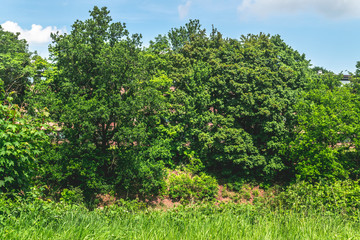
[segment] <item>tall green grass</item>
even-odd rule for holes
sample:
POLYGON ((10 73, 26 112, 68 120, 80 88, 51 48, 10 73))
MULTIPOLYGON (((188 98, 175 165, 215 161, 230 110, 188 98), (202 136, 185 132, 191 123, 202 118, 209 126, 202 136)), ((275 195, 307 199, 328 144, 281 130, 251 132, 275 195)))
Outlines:
POLYGON ((143 210, 133 211, 123 207, 112 207, 90 211, 82 207, 70 206, 61 206, 54 204, 49 208, 36 209, 32 208, 19 212, 15 211, 2 220, 2 224, 0 228, 0 239, 75 239, 188 239, 287 239, 322 239, 360 239, 360 223, 354 218, 348 218, 342 214, 315 212, 307 211, 306 213, 289 211, 275 211, 250 205, 224 205, 220 207, 208 204, 204 205, 182 206, 167 211, 157 210, 143 210))

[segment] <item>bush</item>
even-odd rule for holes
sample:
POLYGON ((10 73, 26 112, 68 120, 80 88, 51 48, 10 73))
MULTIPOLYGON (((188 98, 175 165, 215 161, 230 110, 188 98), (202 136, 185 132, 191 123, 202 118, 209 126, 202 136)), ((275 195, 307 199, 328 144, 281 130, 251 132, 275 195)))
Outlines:
MULTIPOLYGON (((48 139, 48 137, 43 130, 45 127, 39 120, 29 116, 21 111, 17 105, 3 104, 0 99, 0 192, 3 191, 18 190, 27 188, 31 185, 30 182, 35 173, 38 166, 37 157, 41 152, 48 139)), ((9 98, 8 102, 12 100, 9 98)))
POLYGON ((280 193, 275 199, 276 207, 287 209, 292 209, 297 211, 310 210, 319 210, 333 212, 338 212, 350 214, 354 213, 360 209, 360 203, 358 200, 360 196, 360 190, 359 181, 345 180, 347 181, 338 181, 331 183, 327 182, 323 182, 312 184, 302 181, 289 186, 286 190, 280 193))
POLYGON ((139 188, 134 190, 138 190, 138 194, 143 198, 150 198, 154 196, 156 196, 165 189, 164 175, 164 166, 163 162, 159 161, 160 162, 152 162, 149 161, 145 162, 141 162, 140 166, 137 171, 136 175, 135 182, 137 182, 138 187, 139 188))
POLYGON ((83 191, 79 188, 78 187, 74 188, 68 189, 63 189, 61 193, 61 196, 60 201, 61 201, 67 204, 82 204, 84 201, 83 191))
POLYGON ((241 192, 244 184, 241 182, 232 182, 234 183, 229 183, 227 184, 227 188, 231 191, 241 192))
POLYGON ((176 171, 173 172, 169 172, 167 182, 168 186, 168 194, 171 199, 179 200, 183 201, 196 200, 194 201, 201 200, 211 200, 215 198, 218 192, 218 184, 215 178, 212 177, 203 173, 199 175, 193 175, 188 172, 176 171))
POLYGON ((359 121, 358 98, 346 87, 335 88, 331 90, 318 87, 320 88, 303 93, 304 100, 299 102, 295 107, 296 116, 298 121, 295 131, 295 139, 285 146, 285 151, 291 162, 290 165, 299 179, 314 182, 324 179, 335 181, 336 180, 343 180, 349 177, 356 177, 357 169, 359 169, 358 160, 358 155, 356 152, 359 121))

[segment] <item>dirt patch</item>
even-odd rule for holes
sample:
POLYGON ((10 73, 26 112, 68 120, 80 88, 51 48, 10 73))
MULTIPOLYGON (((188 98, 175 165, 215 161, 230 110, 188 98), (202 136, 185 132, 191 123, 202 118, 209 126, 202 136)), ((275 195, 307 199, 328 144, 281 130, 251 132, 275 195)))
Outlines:
POLYGON ((100 194, 96 195, 96 197, 99 201, 99 203, 97 207, 100 208, 104 208, 104 206, 107 206, 115 204, 117 199, 116 197, 109 194, 100 194))
MULTIPOLYGON (((234 191, 227 188, 226 185, 219 185, 217 195, 215 199, 215 204, 218 205, 222 203, 231 203, 229 202, 240 204, 252 204, 256 198, 262 198, 266 197, 266 192, 258 186, 252 186, 245 184, 240 191, 234 191)), ((151 208, 159 210, 165 210, 170 209, 182 204, 178 201, 175 201, 167 196, 159 196, 143 201, 144 204, 151 208)), ((95 197, 99 200, 98 208, 103 208, 110 205, 116 204, 117 200, 122 197, 117 196, 113 196, 109 194, 99 194, 95 197)), ((172 174, 178 174, 178 171, 173 171, 172 174)))
POLYGON ((166 210, 180 205, 180 202, 174 201, 168 198, 158 198, 154 200, 150 203, 150 206, 155 209, 162 210, 166 210))

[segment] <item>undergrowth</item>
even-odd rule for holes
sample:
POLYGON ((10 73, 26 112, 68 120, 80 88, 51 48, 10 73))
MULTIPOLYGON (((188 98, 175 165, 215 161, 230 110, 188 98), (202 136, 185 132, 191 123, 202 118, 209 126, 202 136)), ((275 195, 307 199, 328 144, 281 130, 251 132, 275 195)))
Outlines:
POLYGON ((81 196, 77 189, 62 191, 60 201, 54 201, 46 197, 36 188, 26 194, 0 194, 0 239, 360 239, 360 219, 358 198, 359 194, 359 182, 345 181, 343 182, 309 184, 302 182, 296 183, 281 191, 277 189, 270 189, 264 192, 245 185, 238 190, 251 190, 251 196, 256 197, 257 201, 240 204, 234 202, 204 201, 197 203, 184 202, 180 205, 166 209, 150 208, 143 201, 118 199, 111 205, 91 210, 78 201, 81 196))

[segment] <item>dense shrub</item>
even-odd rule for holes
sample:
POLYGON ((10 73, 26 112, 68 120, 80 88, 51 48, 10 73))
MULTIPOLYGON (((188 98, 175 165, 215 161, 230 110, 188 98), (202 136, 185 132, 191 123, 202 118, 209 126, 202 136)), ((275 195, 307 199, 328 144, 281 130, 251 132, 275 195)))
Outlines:
POLYGON ((123 196, 132 198, 137 197, 144 199, 148 199, 152 198, 156 196, 165 189, 165 183, 164 179, 165 175, 164 165, 162 161, 158 161, 144 160, 138 158, 134 156, 131 161, 128 160, 132 158, 123 159, 123 161, 119 161, 119 165, 116 166, 116 169, 114 183, 118 192, 122 193, 123 196))
MULTIPOLYGON (((84 153, 84 158, 80 158, 72 155, 74 157, 67 157, 70 147, 59 145, 50 145, 46 153, 41 156, 42 170, 42 176, 39 180, 40 183, 62 189, 74 188, 78 188, 82 190, 86 201, 92 200, 96 194, 114 192, 120 196, 126 198, 139 198, 144 199, 151 198, 162 192, 165 187, 164 176, 165 178, 164 163, 150 158, 144 159, 146 156, 142 156, 133 150, 128 150, 118 151, 117 149, 109 150, 109 154, 102 156, 93 155, 95 151, 86 155, 84 153), (115 158, 117 158, 115 163, 110 162, 115 158)), ((76 154, 76 149, 73 154, 76 154)))
POLYGON ((29 187, 31 181, 39 167, 37 157, 41 152, 48 139, 44 129, 45 125, 41 123, 38 119, 31 117, 25 113, 20 111, 17 105, 11 105, 11 103, 4 104, 0 98, 0 191, 9 191, 15 189, 17 190, 29 187))
POLYGON ((287 209, 291 209, 299 211, 315 210, 325 212, 327 211, 332 212, 339 212, 349 214, 356 214, 360 209, 360 204, 359 200, 360 194, 360 188, 359 181, 345 180, 347 181, 338 181, 330 183, 325 181, 313 184, 302 181, 291 185, 284 191, 279 194, 275 199, 276 207, 287 209))
POLYGON ((61 196, 60 201, 65 203, 68 204, 83 204, 84 200, 83 192, 80 188, 76 188, 66 189, 66 188, 61 191, 61 196))
MULTIPOLYGON (((296 105, 296 114, 298 123, 294 129, 295 133, 294 140, 290 142, 286 149, 287 157, 292 163, 292 165, 298 178, 309 181, 317 181, 321 179, 335 180, 338 179, 345 179, 350 176, 356 179, 356 174, 359 168, 357 148, 359 129, 359 103, 357 97, 351 93, 351 89, 347 87, 330 87, 324 84, 319 84, 317 87, 303 93, 303 100, 296 105)), ((337 76, 331 77, 337 79, 337 76)))
POLYGON ((167 180, 168 194, 171 199, 186 201, 195 200, 193 201, 202 200, 213 200, 217 196, 218 190, 218 185, 216 179, 204 173, 200 173, 200 175, 194 175, 188 172, 182 171, 170 171, 167 180))

